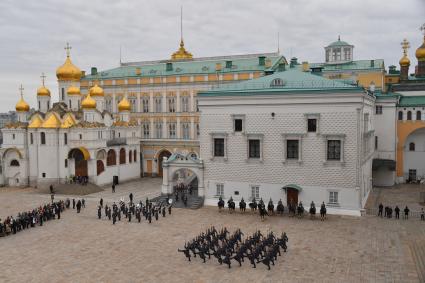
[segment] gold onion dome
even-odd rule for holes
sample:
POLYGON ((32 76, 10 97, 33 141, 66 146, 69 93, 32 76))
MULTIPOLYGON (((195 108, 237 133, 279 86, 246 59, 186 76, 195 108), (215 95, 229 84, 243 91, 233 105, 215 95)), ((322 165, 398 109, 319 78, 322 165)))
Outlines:
POLYGON ((82 104, 81 102, 81 107, 84 109, 96 109, 96 102, 90 95, 89 93, 84 100, 83 98, 82 104))
POLYGON ((408 66, 410 65, 410 61, 408 57, 405 55, 400 59, 399 63, 401 67, 402 66, 408 66))
POLYGON ((51 94, 50 95, 50 90, 43 85, 37 89, 37 96, 50 96, 51 94))
POLYGON ((424 37, 424 41, 421 46, 417 49, 415 54, 417 59, 419 60, 417 61, 425 61, 425 35, 424 37))
POLYGON ((90 88, 90 92, 89 90, 91 96, 94 97, 102 97, 104 96, 104 92, 103 89, 96 84, 94 86, 90 88))
POLYGON ((72 86, 68 88, 67 93, 69 95, 78 95, 82 94, 80 92, 80 88, 79 88, 75 86, 72 86))
POLYGON ((21 97, 17 104, 16 104, 15 108, 17 112, 28 112, 30 110, 30 106, 26 103, 22 97, 21 97))
POLYGON ((58 79, 58 80, 67 81, 78 81, 82 78, 82 74, 81 70, 72 63, 69 56, 67 56, 65 63, 56 70, 56 75, 58 79))
POLYGON ((118 107, 119 112, 126 111, 130 111, 131 107, 131 106, 127 98, 125 97, 119 102, 118 107))

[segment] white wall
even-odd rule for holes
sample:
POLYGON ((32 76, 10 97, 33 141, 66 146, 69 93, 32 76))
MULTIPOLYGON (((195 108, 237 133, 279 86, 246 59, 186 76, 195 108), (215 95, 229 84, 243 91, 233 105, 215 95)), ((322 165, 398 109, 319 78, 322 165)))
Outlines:
POLYGON ((417 177, 425 177, 425 128, 419 129, 415 131, 407 137, 404 147, 404 154, 403 167, 406 175, 409 171, 409 169, 417 169, 417 177), (415 151, 409 151, 409 145, 411 142, 415 143, 415 151))

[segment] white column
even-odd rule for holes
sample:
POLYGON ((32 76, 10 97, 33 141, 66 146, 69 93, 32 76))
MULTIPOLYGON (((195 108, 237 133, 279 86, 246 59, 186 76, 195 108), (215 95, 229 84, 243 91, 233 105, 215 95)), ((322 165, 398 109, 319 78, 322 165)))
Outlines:
MULTIPOLYGON (((162 194, 166 194, 170 193, 168 177, 169 172, 169 168, 168 165, 164 165, 166 166, 163 166, 163 179, 162 190, 161 189, 162 194)), ((163 165, 167 160, 167 158, 165 157, 163 157, 163 165)))
POLYGON ((176 93, 176 112, 182 112, 180 100, 180 93, 179 89, 176 93))
POLYGON ((138 93, 137 94, 137 103, 136 110, 137 112, 141 112, 141 107, 140 94, 141 96, 140 92, 138 93))
POLYGON ((177 117, 176 128, 177 133, 176 134, 177 139, 181 139, 182 137, 181 132, 181 128, 180 117, 177 117))
MULTIPOLYGON (((203 174, 204 176, 203 165, 199 170, 198 179, 199 177, 198 184, 198 196, 203 197, 205 194, 204 178, 203 174)), ((203 163, 203 161, 201 158, 200 161, 201 162, 203 163)))

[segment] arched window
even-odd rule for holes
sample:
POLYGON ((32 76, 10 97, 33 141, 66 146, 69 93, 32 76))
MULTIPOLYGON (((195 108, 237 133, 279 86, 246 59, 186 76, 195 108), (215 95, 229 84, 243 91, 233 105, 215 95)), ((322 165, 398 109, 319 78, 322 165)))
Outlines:
POLYGON ((407 120, 412 120, 412 113, 413 112, 409 111, 407 113, 407 120))
POLYGON ((421 120, 421 111, 417 111, 416 116, 416 120, 421 120))
POLYGON ((127 159, 129 159, 129 163, 132 163, 132 153, 131 149, 128 153, 129 158, 127 159))
POLYGON ((11 159, 10 166, 16 167, 19 167, 20 166, 19 162, 15 159, 13 159, 12 161, 11 159))
POLYGON ((133 152, 133 159, 135 163, 137 160, 137 152, 135 149, 133 152))
POLYGON ((121 148, 119 154, 119 163, 121 164, 125 164, 126 162, 126 153, 124 148, 121 148))
POLYGON ((46 140, 45 133, 43 132, 41 132, 40 135, 41 144, 44 145, 46 144, 46 140))
POLYGON ((107 154, 107 166, 112 166, 116 165, 116 155, 115 150, 111 149, 110 149, 107 154))
POLYGON ((280 78, 276 78, 270 83, 270 87, 283 87, 285 85, 285 81, 280 78))
POLYGON ((104 164, 102 160, 97 160, 97 175, 99 175, 105 170, 104 168, 104 164))
POLYGON ((404 112, 400 111, 398 113, 398 120, 403 120, 403 113, 404 112))
POLYGON ((415 151, 415 143, 411 142, 410 144, 409 142, 409 151, 415 151))

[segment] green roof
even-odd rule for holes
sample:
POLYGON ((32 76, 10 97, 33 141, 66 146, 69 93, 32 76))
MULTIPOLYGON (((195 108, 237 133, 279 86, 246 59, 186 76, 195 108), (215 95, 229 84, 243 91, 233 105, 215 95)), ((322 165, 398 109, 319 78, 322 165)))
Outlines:
POLYGON ((425 96, 402 96, 400 99, 398 106, 400 107, 404 107, 421 106, 425 106, 425 96))
POLYGON ((332 64, 334 63, 310 63, 309 66, 311 68, 315 68, 319 67, 323 68, 323 72, 345 71, 352 70, 384 70, 385 68, 383 59, 376 59, 372 60, 360 60, 352 61, 344 63, 332 64), (372 66, 373 63, 373 68, 372 66))
POLYGON ((293 68, 288 70, 276 72, 273 74, 264 76, 260 78, 238 83, 227 84, 216 87, 209 91, 200 92, 198 96, 212 96, 231 95, 237 93, 241 94, 271 92, 276 92, 311 91, 347 90, 352 91, 350 90, 362 91, 362 88, 349 84, 338 81, 325 78, 319 75, 314 75, 309 72, 302 72, 297 68, 293 68))
POLYGON ((252 54, 228 56, 196 58, 192 60, 188 60, 174 61, 170 60, 152 61, 128 63, 122 63, 120 67, 102 71, 98 71, 97 75, 86 75, 82 80, 104 79, 108 79, 128 77, 144 77, 176 75, 206 74, 216 74, 216 64, 221 63, 222 69, 218 73, 227 73, 261 71, 275 68, 281 62, 287 63, 285 57, 276 53, 266 53, 264 54, 252 54), (259 65, 259 56, 264 56, 266 60, 271 59, 271 67, 267 68, 259 65), (166 71, 166 63, 172 63, 172 70, 166 71), (226 61, 232 61, 232 68, 226 68, 226 61), (140 75, 135 74, 137 69, 140 69, 141 73, 140 75))
POLYGON ((328 45, 328 47, 345 46, 350 46, 352 45, 344 41, 341 41, 339 38, 337 41, 333 42, 332 43, 328 45))

